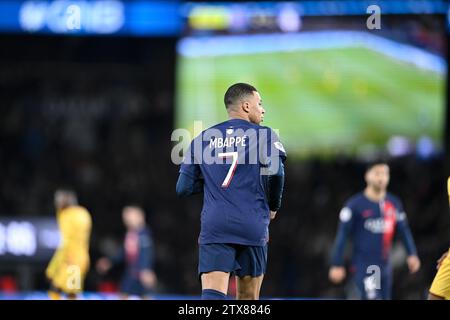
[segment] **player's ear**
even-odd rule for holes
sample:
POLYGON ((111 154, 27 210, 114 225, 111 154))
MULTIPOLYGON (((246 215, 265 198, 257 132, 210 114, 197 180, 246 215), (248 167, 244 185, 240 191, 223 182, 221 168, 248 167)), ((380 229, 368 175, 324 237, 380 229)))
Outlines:
POLYGON ((369 171, 366 171, 364 177, 365 182, 368 183, 369 179, 368 175, 369 177, 369 171))
POLYGON ((244 112, 249 113, 250 111, 250 107, 249 102, 245 101, 242 104, 242 108, 244 112))

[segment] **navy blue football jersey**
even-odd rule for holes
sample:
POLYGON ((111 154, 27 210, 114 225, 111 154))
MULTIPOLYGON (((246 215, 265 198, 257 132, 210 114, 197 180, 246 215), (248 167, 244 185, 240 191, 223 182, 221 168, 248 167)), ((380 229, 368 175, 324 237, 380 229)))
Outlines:
POLYGON ((192 141, 180 169, 180 173, 185 174, 196 180, 204 179, 204 200, 201 215, 201 230, 199 238, 199 244, 218 243, 224 243, 263 246, 268 242, 268 228, 270 217, 265 179, 272 172, 276 172, 277 168, 287 158, 284 148, 275 132, 269 128, 251 123, 241 119, 232 119, 216 125, 204 131, 192 141))
POLYGON ((389 262, 389 255, 394 235, 396 231, 399 233, 409 255, 413 255, 417 254, 415 245, 406 218, 401 201, 393 195, 388 193, 383 201, 375 202, 369 199, 361 192, 350 198, 340 212, 340 222, 332 256, 332 265, 343 265, 343 259, 346 240, 350 238, 353 244, 352 267, 364 266, 370 264, 385 264, 389 262))

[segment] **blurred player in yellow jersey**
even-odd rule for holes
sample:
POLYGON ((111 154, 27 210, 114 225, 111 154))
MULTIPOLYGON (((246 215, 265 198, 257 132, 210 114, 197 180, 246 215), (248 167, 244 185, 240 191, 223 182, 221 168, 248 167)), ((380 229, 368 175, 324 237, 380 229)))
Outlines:
MULTIPOLYGON (((442 256, 438 261, 437 267, 438 271, 434 279, 430 289, 428 299, 431 300, 450 300, 450 248, 449 251, 445 252, 442 256)), ((449 207, 450 205, 450 176, 448 179, 447 185, 449 201, 449 207)))
POLYGON ((66 294, 69 299, 75 299, 77 295, 82 292, 84 280, 89 267, 89 242, 91 231, 92 221, 89 212, 83 207, 78 205, 76 194, 72 191, 68 190, 56 190, 54 199, 57 215, 57 220, 60 231, 61 240, 59 247, 55 253, 46 271, 46 275, 50 282, 50 286, 49 295, 50 299, 60 299, 62 293, 66 294))

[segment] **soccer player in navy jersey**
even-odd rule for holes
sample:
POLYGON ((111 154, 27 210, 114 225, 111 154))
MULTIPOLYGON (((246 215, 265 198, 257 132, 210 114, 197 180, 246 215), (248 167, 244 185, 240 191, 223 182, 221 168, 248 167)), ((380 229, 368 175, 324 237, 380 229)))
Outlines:
POLYGON ((233 84, 226 92, 224 100, 229 119, 204 131, 192 141, 181 166, 176 190, 179 197, 204 192, 204 201, 201 216, 201 229, 199 239, 199 259, 198 272, 202 286, 202 299, 226 299, 230 274, 236 274, 237 299, 255 300, 259 298, 260 290, 266 269, 267 259, 268 225, 280 207, 284 183, 284 162, 287 156, 284 149, 273 129, 259 125, 263 120, 265 111, 262 105, 261 96, 253 86, 243 83, 233 84))
POLYGON ((157 279, 154 269, 154 245, 152 237, 151 229, 146 226, 145 215, 145 211, 141 207, 134 205, 129 205, 123 208, 122 215, 123 221, 127 229, 122 249, 118 251, 116 255, 110 258, 105 257, 101 258, 97 261, 97 270, 100 274, 104 274, 114 266, 120 264, 125 264, 125 271, 120 284, 120 299, 127 299, 132 296, 137 296, 143 299, 151 299, 154 293, 156 287, 157 279))
POLYGON ((353 280, 361 299, 391 299, 392 273, 389 257, 392 242, 395 232, 399 233, 407 251, 407 264, 411 274, 417 272, 420 267, 420 262, 401 201, 395 196, 387 191, 390 176, 388 164, 382 162, 374 162, 367 167, 365 178, 367 186, 364 191, 357 194, 348 200, 340 213, 340 221, 332 255, 332 265, 329 271, 329 279, 334 283, 341 283, 346 276, 343 258, 346 241, 350 238, 353 243, 353 251, 350 272, 351 270, 353 280))

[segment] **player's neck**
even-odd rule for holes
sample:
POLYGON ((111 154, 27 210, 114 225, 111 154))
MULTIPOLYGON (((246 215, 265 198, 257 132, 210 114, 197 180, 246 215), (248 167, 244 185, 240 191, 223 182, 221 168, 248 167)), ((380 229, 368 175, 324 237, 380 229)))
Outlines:
POLYGON ((386 190, 376 190, 372 188, 368 187, 366 187, 366 189, 364 191, 365 196, 370 200, 376 202, 378 202, 384 199, 386 195, 386 190))
POLYGON ((229 120, 235 119, 239 119, 244 120, 249 122, 249 120, 248 116, 244 115, 241 114, 237 112, 231 112, 233 111, 229 112, 229 120))

